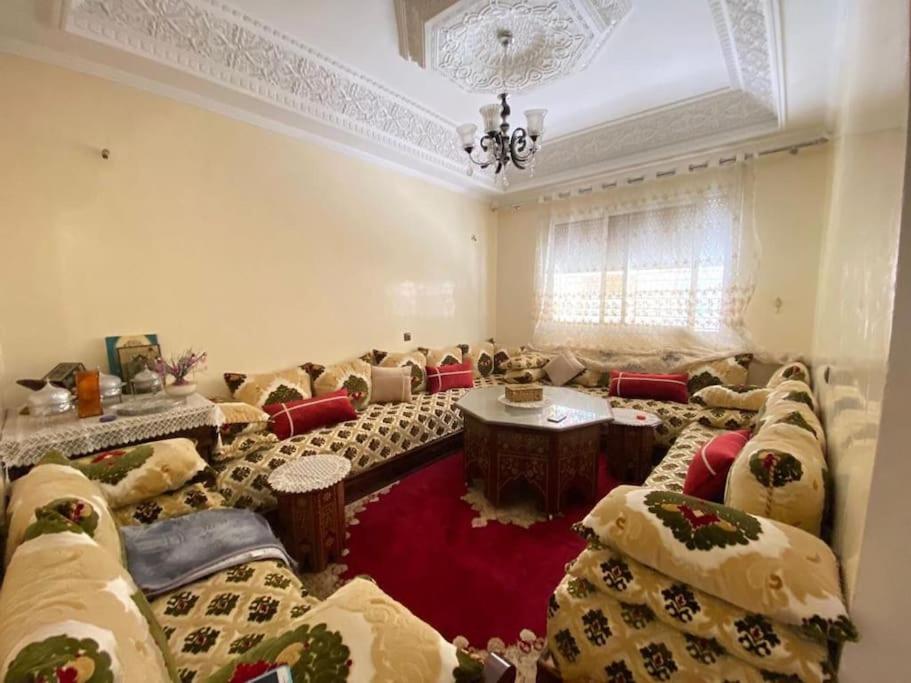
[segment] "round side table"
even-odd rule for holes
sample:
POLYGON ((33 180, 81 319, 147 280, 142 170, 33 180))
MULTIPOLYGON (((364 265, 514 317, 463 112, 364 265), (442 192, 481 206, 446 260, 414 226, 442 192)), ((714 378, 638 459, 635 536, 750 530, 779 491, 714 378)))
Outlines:
POLYGON ((304 567, 314 572, 322 571, 330 561, 340 559, 344 550, 345 538, 344 480, 351 468, 351 463, 345 458, 329 453, 302 457, 279 467, 270 474, 268 483, 274 492, 278 502, 277 515, 279 535, 290 555, 304 567))
POLYGON ((651 413, 631 409, 615 408, 613 412, 614 420, 606 425, 606 446, 608 471, 623 483, 642 484, 648 476, 653 466, 653 454, 655 438, 655 427, 661 423, 661 418, 651 413))

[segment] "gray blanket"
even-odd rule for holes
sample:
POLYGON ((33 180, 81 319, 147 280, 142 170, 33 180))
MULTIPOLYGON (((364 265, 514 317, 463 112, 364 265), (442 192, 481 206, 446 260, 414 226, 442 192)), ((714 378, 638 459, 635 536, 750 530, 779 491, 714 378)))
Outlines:
POLYGON ((126 548, 129 570, 138 587, 149 597, 157 596, 224 569, 254 560, 279 559, 293 567, 293 562, 265 519, 256 513, 238 509, 213 509, 165 520, 148 525, 123 527, 122 532, 126 548))

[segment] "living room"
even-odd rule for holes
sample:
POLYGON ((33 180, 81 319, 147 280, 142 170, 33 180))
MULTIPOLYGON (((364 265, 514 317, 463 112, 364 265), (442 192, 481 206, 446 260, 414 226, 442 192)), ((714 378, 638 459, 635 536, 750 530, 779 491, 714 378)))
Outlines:
POLYGON ((560 0, 377 0, 373 2, 13 0, 0 9, 0 195, 3 263, 0 278, 0 458, 10 481, 5 515, 6 575, 0 589, 0 665, 7 680, 125 680, 154 666, 180 681, 250 680, 285 669, 299 681, 320 669, 331 680, 719 680, 903 680, 906 596, 902 590, 906 422, 901 411, 909 339, 905 193, 908 99, 908 7, 900 2, 769 0, 560 0), (697 560, 671 552, 667 532, 654 547, 623 534, 617 519, 648 527, 648 492, 661 491, 661 516, 690 500, 697 475, 715 488, 688 504, 719 534, 742 528, 755 570, 787 585, 787 610, 760 589, 732 591, 731 548, 712 548, 716 571, 694 576, 697 560), (227 540, 270 557, 172 577, 135 549, 215 533, 207 520, 240 530, 227 540), (663 580, 690 587, 711 619, 665 620, 654 599, 663 580), (150 617, 117 632, 118 601, 90 606, 99 578, 118 582, 150 617), (780 643, 765 660, 738 644, 734 622, 760 617, 780 643), (629 562, 641 593, 612 593, 596 568, 619 557, 629 562), (632 603, 656 617, 640 634, 617 605, 632 603), (820 566, 778 555, 783 537, 820 566), (74 571, 87 580, 66 600, 60 586, 74 571), (787 474, 771 450, 800 461, 801 475, 787 474), (751 474, 752 452, 776 475, 751 474), (326 657, 300 657, 313 644, 326 657))

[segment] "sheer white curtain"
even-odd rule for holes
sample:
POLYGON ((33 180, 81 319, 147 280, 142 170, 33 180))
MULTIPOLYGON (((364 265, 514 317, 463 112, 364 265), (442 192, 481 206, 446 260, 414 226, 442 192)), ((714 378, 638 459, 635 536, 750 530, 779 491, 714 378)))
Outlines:
POLYGON ((754 288, 759 245, 752 230, 750 193, 752 177, 747 167, 740 167, 619 190, 607 199, 591 198, 581 205, 564 202, 553 206, 540 230, 537 254, 535 343, 542 346, 566 346, 631 353, 673 351, 708 353, 745 349, 750 343, 742 318, 754 288))

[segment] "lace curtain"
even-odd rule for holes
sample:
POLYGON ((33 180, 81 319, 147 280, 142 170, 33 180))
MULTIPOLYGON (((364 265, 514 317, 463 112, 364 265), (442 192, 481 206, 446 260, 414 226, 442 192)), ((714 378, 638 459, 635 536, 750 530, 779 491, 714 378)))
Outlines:
POLYGON ((750 345, 743 318, 754 287, 759 245, 752 230, 750 193, 753 179, 747 166, 621 189, 607 199, 592 198, 582 203, 563 202, 552 207, 540 229, 537 253, 535 344, 542 346, 568 346, 630 353, 674 351, 706 354, 742 350, 750 345))

